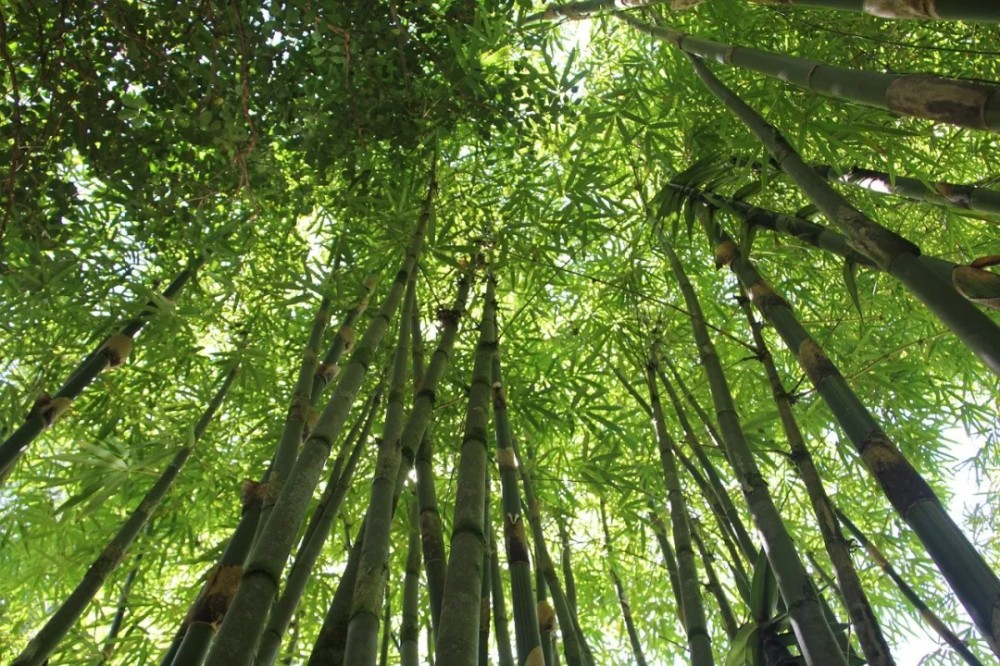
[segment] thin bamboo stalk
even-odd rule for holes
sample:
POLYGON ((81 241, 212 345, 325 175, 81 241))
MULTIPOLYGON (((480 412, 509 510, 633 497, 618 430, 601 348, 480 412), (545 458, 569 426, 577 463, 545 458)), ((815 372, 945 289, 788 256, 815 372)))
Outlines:
POLYGON ((898 513, 914 531, 996 654, 1000 655, 1000 626, 991 619, 1000 616, 1000 580, 946 511, 929 485, 898 449, 850 387, 837 367, 798 321, 788 303, 765 282, 751 261, 742 256, 737 244, 717 224, 707 229, 712 241, 727 248, 717 253, 733 270, 739 280, 750 293, 753 303, 768 322, 772 324, 788 348, 796 353, 799 363, 854 445, 866 466, 898 513))
POLYGON ((499 348, 493 358, 492 375, 492 400, 494 411, 494 426, 497 449, 496 454, 500 478, 505 546, 511 585, 518 664, 523 665, 541 657, 542 638, 539 631, 536 601, 533 597, 530 552, 525 531, 517 473, 518 462, 513 450, 511 430, 502 373, 499 348))
POLYGON ((701 596, 701 588, 691 542, 689 519, 687 504, 680 483, 673 451, 676 446, 667 430, 656 382, 657 360, 658 355, 654 349, 647 362, 646 371, 647 385, 664 481, 670 507, 671 525, 679 577, 681 602, 685 619, 685 630, 690 661, 693 666, 710 666, 714 663, 704 606, 701 596))
POLYGON ((392 520, 394 513, 394 493, 402 456, 400 438, 403 430, 410 344, 410 317, 414 306, 416 283, 415 275, 411 274, 400 320, 398 338, 392 366, 388 406, 378 447, 375 469, 366 517, 366 528, 352 604, 345 651, 345 661, 350 664, 374 666, 378 657, 379 622, 388 578, 392 520))
POLYGON ((119 331, 105 340, 98 348, 82 361, 53 397, 45 392, 36 398, 23 423, 0 444, 0 487, 4 484, 19 457, 42 432, 55 424, 85 388, 106 369, 119 366, 125 362, 132 350, 134 338, 160 309, 160 303, 174 301, 208 258, 208 254, 200 254, 189 262, 186 268, 180 272, 162 293, 158 301, 151 300, 144 307, 141 313, 123 325, 119 331))
POLYGON ((408 543, 403 595, 402 618, 400 633, 400 656, 402 666, 419 666, 419 636, 420 630, 419 597, 421 558, 418 507, 415 493, 411 493, 408 503, 408 543))
MULTIPOLYGON (((488 543, 484 551, 483 571, 481 579, 478 660, 479 666, 490 666, 489 642, 490 636, 491 608, 492 570, 490 566, 491 553, 488 543)), ((490 488, 489 467, 486 465, 486 496, 484 504, 484 515, 483 522, 486 535, 492 535, 492 527, 490 517, 490 488)))
POLYGON ((206 660, 212 666, 226 666, 249 663, 253 656, 279 585, 280 577, 326 462, 364 380, 375 353, 403 296, 410 274, 414 269, 423 244, 424 232, 431 213, 433 197, 436 187, 432 171, 431 183, 417 227, 396 278, 383 303, 380 312, 372 321, 351 355, 350 361, 338 380, 337 387, 304 444, 297 460, 279 494, 272 517, 263 528, 250 554, 237 591, 206 660))
POLYGON ((729 386, 707 327, 699 301, 674 250, 668 243, 664 243, 664 250, 685 300, 702 364, 709 382, 723 439, 732 465, 742 488, 775 575, 779 589, 789 611, 789 617, 800 649, 808 664, 847 664, 838 643, 823 614, 821 607, 808 584, 808 577, 789 534, 776 508, 751 452, 739 421, 729 386))
POLYGON ((716 42, 691 36, 669 27, 650 25, 624 12, 616 12, 615 16, 639 31, 673 45, 686 54, 754 71, 824 96, 886 110, 898 114, 1000 133, 1000 87, 992 83, 942 77, 926 74, 893 74, 860 70, 830 65, 803 58, 716 42))
POLYGON ((714 95, 757 136, 781 167, 796 183, 807 197, 849 238, 856 249, 871 259, 881 268, 898 279, 916 298, 922 302, 944 323, 995 373, 1000 375, 1000 326, 967 300, 954 298, 950 283, 941 280, 919 260, 920 249, 911 242, 877 224, 854 206, 802 160, 790 143, 770 124, 717 79, 698 58, 691 58, 696 73, 714 95))
MULTIPOLYGON (((107 635, 102 645, 101 656, 98 666, 103 666, 111 661, 121 628, 128 609, 128 604, 131 591, 138 576, 139 568, 142 558, 142 553, 138 553, 134 560, 133 566, 123 582, 117 606, 107 635)), ((146 533, 151 530, 147 525, 146 533)))
POLYGON ((839 584, 851 622, 867 662, 873 666, 892 666, 895 662, 851 560, 847 542, 841 531, 822 481, 793 413, 791 401, 779 375, 772 356, 761 330, 761 323, 755 319, 745 292, 741 290, 740 305, 747 319, 754 342, 757 347, 790 450, 790 455, 804 484, 839 584))
POLYGON ((967 644, 954 633, 934 611, 930 609, 913 588, 903 579, 876 545, 844 514, 838 508, 834 507, 834 512, 839 520, 865 549, 871 559, 896 585, 902 594, 918 612, 923 620, 950 646, 960 655, 965 662, 971 666, 983 666, 979 659, 972 653, 967 644))
POLYGON ((177 451, 171 461, 137 507, 91 565, 80 582, 13 662, 17 666, 34 666, 45 663, 64 636, 70 631, 109 576, 118 567, 136 538, 156 511, 220 407, 238 372, 238 363, 233 362, 227 370, 218 388, 195 425, 186 444, 177 451))
POLYGON ((569 534, 570 519, 567 515, 564 520, 558 520, 557 524, 560 536, 560 559, 562 572, 565 583, 567 600, 575 615, 577 614, 577 598, 575 578, 572 567, 569 534))
POLYGON ((347 311, 344 315, 336 335, 327 350, 321 362, 315 368, 312 386, 310 390, 311 403, 315 404, 328 386, 339 374, 339 361, 343 353, 351 350, 355 337, 354 327, 358 319, 368 306, 370 297, 377 283, 375 274, 370 274, 363 280, 358 300, 354 307, 347 311))
POLYGON ((639 666, 646 666, 647 663, 635 625, 626 591, 616 569, 614 552, 611 545, 612 541, 606 513, 605 503, 602 497, 600 504, 600 514, 604 539, 605 552, 608 563, 608 568, 617 596, 623 620, 629 639, 634 661, 639 666))
POLYGON ((384 607, 382 622, 382 638, 378 664, 381 666, 388 666, 388 660, 389 646, 392 632, 391 629, 391 595, 385 594, 384 607))
POLYGON ((715 557, 711 551, 707 548, 699 532, 696 521, 691 520, 691 534, 693 541, 697 548, 706 574, 708 588, 711 590, 717 602, 722 620, 723 627, 730 641, 734 639, 738 631, 738 625, 730 603, 715 571, 714 563, 715 557))
POLYGON ((350 549, 346 565, 315 642, 307 666, 340 666, 345 663, 344 657, 350 614, 354 593, 355 582, 357 578, 366 527, 367 517, 360 527, 354 543, 350 549))
POLYGON ((495 535, 491 524, 490 529, 490 558, 491 580, 491 593, 495 640, 498 654, 498 666, 515 666, 515 662, 510 639, 503 583, 500 572, 499 557, 495 535))
POLYGON ((660 546, 674 599, 676 612, 682 628, 686 627, 680 593, 680 581, 675 554, 669 540, 664 522, 655 507, 651 499, 648 499, 649 511, 648 516, 650 526, 660 546))
POLYGON ((495 351, 495 281, 491 276, 487 282, 479 340, 476 351, 458 467, 455 507, 450 551, 441 610, 440 627, 435 646, 436 661, 440 663, 471 665, 478 661, 478 637, 482 568, 485 549, 485 532, 483 521, 486 489, 487 441, 488 407, 490 396, 490 372, 492 356, 495 351))

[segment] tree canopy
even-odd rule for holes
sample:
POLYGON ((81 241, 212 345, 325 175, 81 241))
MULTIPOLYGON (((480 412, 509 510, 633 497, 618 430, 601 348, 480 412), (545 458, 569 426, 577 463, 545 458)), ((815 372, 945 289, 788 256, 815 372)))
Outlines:
POLYGON ((588 2, 546 7, 527 1, 138 3, 14 2, 1 7, 0 262, 0 659, 22 663, 156 663, 202 623, 209 663, 376 663, 414 664, 436 652, 439 664, 515 663, 630 664, 873 663, 881 640, 898 663, 986 663, 1000 655, 1000 558, 996 508, 1000 482, 1000 276, 1000 176, 999 11, 970 2, 588 2), (878 563, 881 559, 955 635, 956 651, 878 563), (511 612, 474 645, 480 605, 511 612), (335 640, 348 657, 322 657, 335 640))

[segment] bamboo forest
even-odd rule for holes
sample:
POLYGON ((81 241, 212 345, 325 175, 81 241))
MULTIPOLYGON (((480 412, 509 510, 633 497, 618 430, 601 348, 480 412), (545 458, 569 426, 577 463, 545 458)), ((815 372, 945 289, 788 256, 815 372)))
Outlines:
POLYGON ((0 663, 17 665, 602 666, 982 665, 1000 661, 1000 7, 996 0, 403 0, 2 1, 0 16, 0 663))

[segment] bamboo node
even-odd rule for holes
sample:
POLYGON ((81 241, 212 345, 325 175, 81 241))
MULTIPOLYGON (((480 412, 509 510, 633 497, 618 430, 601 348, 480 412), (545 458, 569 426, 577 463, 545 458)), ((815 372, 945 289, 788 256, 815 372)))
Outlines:
POLYGON ((770 315, 775 310, 780 307, 788 307, 787 301, 770 287, 764 280, 758 280, 750 286, 750 296, 751 300, 765 317, 770 315))
POLYGON ((344 325, 339 329, 339 335, 344 339, 345 343, 345 350, 353 347, 355 340, 355 335, 353 330, 351 327, 344 325))
POLYGON ((461 315, 461 311, 457 309, 441 308, 437 310, 436 316, 439 322, 444 325, 455 325, 459 322, 461 315))
POLYGON ((981 129, 990 129, 985 116, 986 105, 993 91, 991 88, 974 82, 953 80, 925 74, 899 76, 888 87, 886 94, 886 101, 889 111, 981 129))
POLYGON ((536 609, 539 627, 541 633, 551 632, 555 630, 556 626, 556 618, 555 613, 551 605, 546 600, 542 600, 537 603, 537 609, 536 609))
POLYGON ((121 365, 129 356, 133 346, 133 339, 129 336, 120 334, 116 334, 108 338, 101 348, 101 352, 108 358, 109 366, 113 368, 121 365))
MULTIPOLYGON (((984 263, 975 264, 983 260, 978 260, 969 266, 956 266, 952 272, 952 281, 955 288, 962 296, 979 305, 993 309, 1000 309, 1000 275, 979 267, 992 264, 984 263)), ((982 259, 993 259, 996 257, 990 257, 982 259)))
POLYGON ((809 377, 811 382, 817 387, 828 378, 839 376, 839 371, 829 358, 814 340, 808 338, 800 344, 797 353, 798 361, 809 377))
POLYGON ((529 654, 525 662, 525 666, 545 666, 544 658, 541 646, 535 646, 529 654))
POLYGON ((512 448, 506 447, 508 448, 498 448, 496 455, 499 469, 503 470, 514 470, 518 468, 517 460, 512 448))
POLYGON ((717 245, 715 252, 715 269, 717 270, 725 266, 730 266, 735 260, 738 255, 738 248, 733 240, 727 239, 717 245))
POLYGON ((913 19, 940 18, 934 5, 934 0, 864 0, 862 8, 864 13, 883 18, 913 19))
POLYGON ((504 388, 501 382, 494 382, 492 386, 492 394, 494 410, 506 408, 507 403, 504 388))
POLYGON ((32 409, 32 413, 41 418, 45 428, 52 426, 66 410, 72 401, 70 397, 61 397, 51 398, 46 394, 44 394, 44 401, 41 396, 36 402, 32 409))

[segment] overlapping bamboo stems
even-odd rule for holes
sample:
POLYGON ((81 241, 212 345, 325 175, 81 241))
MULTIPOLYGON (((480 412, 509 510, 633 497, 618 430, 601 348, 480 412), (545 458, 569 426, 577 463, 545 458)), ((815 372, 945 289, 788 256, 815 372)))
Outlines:
MULTIPOLYGON (((134 558, 133 566, 127 575, 122 585, 116 610, 101 649, 101 657, 97 666, 103 666, 111 661, 121 628, 127 611, 130 594, 138 575, 142 558, 142 552, 134 558)), ((150 531, 150 524, 146 529, 146 533, 150 531)))
POLYGON ((716 600, 722 620, 723 627, 729 639, 734 639, 738 631, 738 625, 730 603, 715 571, 714 562, 716 557, 706 546, 700 535, 700 531, 695 520, 691 520, 690 524, 692 540, 696 546, 706 574, 707 586, 712 592, 716 600))
MULTIPOLYGON (((774 127, 718 80, 698 58, 691 57, 692 63, 698 76, 718 99, 757 136, 778 163, 809 199, 849 238, 856 249, 874 261, 879 267, 895 277, 919 300, 923 303, 996 373, 1000 376, 1000 326, 966 299, 955 299, 950 283, 943 281, 920 261, 918 246, 879 225, 855 207, 800 158, 793 147, 774 127)), ((1000 103, 1000 93, 995 98, 1000 103)))
POLYGON ((657 353, 654 349, 647 360, 646 377, 664 483, 670 508, 671 525, 679 578, 681 603, 685 620, 685 630, 691 666, 711 666, 714 662, 701 591, 701 587, 691 542, 687 502, 680 484, 675 457, 673 451, 676 447, 667 429, 656 383, 657 353))
POLYGON ((568 515, 561 519, 556 521, 558 527, 560 539, 560 561, 563 578, 565 583, 567 600, 575 616, 578 617, 576 584, 571 561, 571 551, 569 534, 570 519, 568 515))
POLYGON ((846 664, 845 658, 808 581, 808 577, 789 534, 776 508, 743 433, 726 377, 711 339, 699 301, 678 257, 669 243, 664 243, 664 250, 685 300, 700 358, 709 383, 723 440, 733 467, 760 535, 786 605, 799 648, 809 665, 846 664))
POLYGON ((511 645, 503 582, 500 569, 498 548, 493 528, 491 523, 490 528, 490 549, 491 593, 494 629, 495 641, 497 645, 498 659, 498 666, 516 666, 511 645))
POLYGON ((323 468, 359 391, 381 340, 402 299, 410 274, 414 269, 423 244, 424 232, 431 213, 435 186, 432 174, 430 189, 412 240, 395 280, 388 293, 377 316, 373 319, 355 348, 346 367, 340 376, 336 388, 305 443, 277 499, 272 517, 264 526, 250 554, 237 591, 207 658, 207 663, 216 666, 248 663, 254 654, 283 570, 323 468))
POLYGON ((612 541, 606 513, 605 503, 602 497, 600 504, 600 515, 608 570, 614 586, 619 603, 623 621, 628 635, 633 656, 634 663, 639 666, 643 666, 647 664, 640 640, 634 622, 631 609, 626 591, 617 571, 615 555, 611 545, 612 541))
POLYGON ((926 623, 971 666, 982 666, 981 662, 971 651, 965 642, 956 635, 934 611, 930 609, 917 593, 900 575, 876 545, 845 515, 838 508, 834 507, 834 512, 840 521, 863 547, 872 561, 889 577, 926 623))
POLYGON ((1000 625, 992 619, 1000 616, 1000 580, 946 511, 929 485, 898 449, 850 387, 837 367, 798 321, 788 303, 764 281, 751 261, 743 257, 737 245, 717 223, 708 228, 710 240, 717 245, 717 261, 730 266, 763 316, 777 331, 787 347, 795 353, 801 366, 859 453, 864 463, 898 513, 914 531, 996 654, 1000 655, 1000 625))
POLYGON ((517 472, 518 462, 512 446, 512 437, 501 365, 499 347, 493 359, 492 374, 492 391, 496 445, 496 455, 499 471, 504 534, 508 571, 510 576, 517 652, 517 663, 522 666, 537 658, 541 651, 541 641, 536 603, 533 597, 530 555, 521 508, 521 500, 517 472))
POLYGON ((415 271, 410 276, 401 316, 397 343, 392 364, 388 406, 378 447, 373 481, 366 515, 364 539, 351 609, 344 660, 350 664, 374 666, 378 656, 380 619, 388 576, 392 521, 394 513, 394 494, 401 456, 400 437, 403 431, 408 378, 408 365, 410 350, 410 318, 414 304, 416 283, 415 271))
POLYGON ((739 303, 746 317, 763 366, 789 447, 791 457, 805 486, 831 562, 834 567, 840 591, 844 598, 849 617, 867 662, 873 666, 891 666, 895 662, 851 560, 848 544, 842 533, 823 483, 792 410, 791 400, 782 382, 761 329, 761 323, 754 317, 749 301, 742 290, 739 303))
POLYGON ((354 544, 350 548, 347 561, 315 642, 308 662, 308 666, 339 666, 345 663, 344 658, 350 614, 353 601, 355 582, 357 578, 367 518, 360 525, 354 544))
MULTIPOLYGON (((536 615, 538 619, 538 629, 540 637, 543 663, 548 666, 557 663, 558 653, 556 646, 556 613, 548 599, 548 590, 542 570, 536 567, 534 576, 535 580, 536 615)), ((535 561, 540 561, 540 556, 536 546, 535 551, 535 561)))
POLYGON ((389 646, 392 632, 391 627, 391 594, 386 593, 384 601, 384 607, 382 623, 382 637, 378 664, 381 666, 388 666, 388 660, 389 646))
POLYGON ((544 11, 524 17, 524 24, 562 19, 575 20, 584 19, 601 12, 625 8, 639 8, 668 2, 668 0, 582 0, 578 2, 564 3, 552 3, 547 6, 544 11))
POLYGON ((210 423, 219 409, 238 373, 238 363, 233 362, 224 375, 219 386, 196 423, 185 444, 174 455, 170 462, 136 508, 91 565, 80 582, 12 663, 18 666, 32 666, 47 663, 48 657, 67 633, 71 630, 106 580, 118 567, 136 538, 158 508, 210 423))
MULTIPOLYGON (((171 666, 183 641, 185 648, 175 666, 196 666, 203 661, 210 643, 235 593, 245 560, 251 549, 257 532, 273 463, 273 459, 259 482, 247 482, 244 487, 240 519, 219 561, 208 574, 208 579, 181 625, 170 647, 161 660, 161 666, 171 666), (193 634, 188 638, 189 628, 194 624, 193 634)), ((313 407, 328 384, 343 352, 349 349, 354 338, 350 326, 366 308, 369 294, 375 282, 370 275, 363 282, 361 295, 356 305, 345 313, 343 322, 334 341, 329 346, 322 363, 318 365, 308 356, 309 344, 301 362, 303 366, 311 364, 315 366, 311 391, 311 401, 313 407)), ((312 522, 306 533, 307 537, 311 535, 312 522)))
POLYGON ((140 314, 123 325, 116 334, 111 335, 93 352, 82 361, 53 397, 45 393, 36 399, 21 425, 0 444, 0 487, 5 482, 19 457, 42 432, 53 425, 87 386, 106 369, 116 367, 125 362, 131 351, 135 337, 160 308, 160 302, 173 302, 207 259, 208 254, 199 254, 181 271, 161 294, 158 300, 149 300, 140 314))
POLYGON ((486 534, 483 522, 486 492, 487 434, 491 363, 496 345, 495 330, 495 283, 492 275, 487 281, 479 339, 476 350, 458 465, 453 527, 441 612, 440 625, 435 645, 435 660, 440 663, 471 665, 478 661, 478 635, 482 568, 486 534))
POLYGON ((286 578, 282 592, 275 602, 268 619, 268 624, 260 640, 254 663, 258 666, 269 666, 275 661, 282 642, 342 505, 367 442, 381 403, 383 384, 381 381, 345 439, 328 479, 327 485, 302 538, 293 563, 286 578))
POLYGON ((960 79, 954 79, 925 74, 894 74, 860 70, 830 65, 798 57, 751 48, 730 45, 691 36, 670 27, 650 25, 624 12, 616 12, 615 16, 640 31, 674 46, 689 56, 708 59, 764 74, 820 95, 890 111, 894 113, 972 128, 999 132, 1000 126, 1000 86, 992 83, 960 79))
POLYGON ((421 555, 418 508, 415 494, 411 493, 407 503, 408 529, 407 554, 404 579, 400 634, 400 657, 402 666, 419 666, 419 635, 420 631, 419 594, 421 567, 421 555))
MULTIPOLYGON (((562 634, 564 652, 568 666, 595 666, 585 645, 585 637, 577 633, 576 623, 558 577, 544 537, 539 504, 531 476, 526 468, 519 466, 518 470, 520 474, 525 501, 527 505, 527 517, 536 551, 537 562, 536 567, 551 595, 555 612, 562 634)), ((511 446, 516 460, 521 460, 517 439, 511 436, 511 446)), ((539 621, 542 622, 542 613, 539 609, 539 621)), ((546 660, 547 665, 553 660, 546 660)), ((545 638, 543 633, 542 639, 544 644, 545 638)))
POLYGON ((680 581, 675 554, 669 540, 665 524, 651 498, 647 498, 650 513, 648 513, 649 523, 656 539, 660 546, 668 576, 675 604, 675 610, 682 628, 686 627, 680 593, 680 581))
MULTIPOLYGON (((973 185, 942 182, 926 182, 916 178, 891 174, 875 170, 855 167, 842 171, 830 165, 818 165, 813 167, 819 174, 831 181, 849 184, 874 192, 893 195, 944 207, 1000 215, 1000 191, 993 190, 973 185)), ((978 4, 978 0, 971 0, 978 4)))
POLYGON ((484 504, 484 516, 483 520, 486 542, 483 557, 481 581, 479 635, 478 662, 479 666, 490 666, 489 641, 490 636, 492 573, 489 562, 491 557, 490 546, 488 539, 492 532, 492 526, 490 516, 490 482, 489 465, 485 467, 486 475, 486 496, 484 504))
MULTIPOLYGON (((446 574, 446 554, 440 516, 438 510, 433 459, 434 440, 432 431, 433 412, 418 446, 415 463, 419 526, 429 602, 431 631, 428 640, 432 647, 439 628, 441 602, 446 574)), ((422 379, 424 371, 424 349, 418 307, 412 320, 413 358, 414 376, 422 379)))

